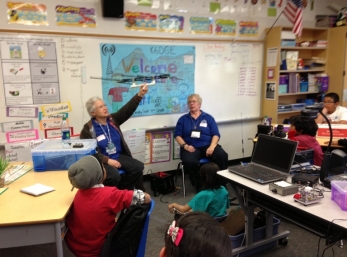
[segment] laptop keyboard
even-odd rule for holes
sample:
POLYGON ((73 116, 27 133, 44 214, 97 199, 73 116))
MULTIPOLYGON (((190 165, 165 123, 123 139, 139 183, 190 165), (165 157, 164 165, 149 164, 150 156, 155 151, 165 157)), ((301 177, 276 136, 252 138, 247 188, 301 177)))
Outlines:
MULTIPOLYGON (((253 165, 248 165, 246 166, 238 166, 237 169, 238 170, 244 175, 257 180, 263 180, 265 181, 275 179, 281 179, 287 176, 283 175, 285 174, 281 174, 275 171, 261 167, 253 165)), ((236 166, 235 168, 232 168, 235 170, 236 166)))

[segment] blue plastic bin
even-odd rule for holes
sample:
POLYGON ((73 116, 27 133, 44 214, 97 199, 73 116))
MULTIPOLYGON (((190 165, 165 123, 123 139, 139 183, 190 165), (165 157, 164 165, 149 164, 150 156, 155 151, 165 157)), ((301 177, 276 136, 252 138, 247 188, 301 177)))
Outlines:
MULTIPOLYGON (((278 241, 274 241, 269 243, 249 250, 241 253, 237 256, 241 257, 245 257, 253 255, 260 252, 276 246, 278 241)), ((229 236, 232 246, 233 249, 240 247, 242 243, 242 246, 244 246, 246 242, 244 238, 244 233, 243 233, 236 236, 229 236)), ((255 242, 266 238, 266 226, 255 229, 254 228, 253 235, 253 242, 255 242)), ((278 234, 278 228, 280 224, 280 220, 274 217, 273 220, 273 235, 278 234)))
POLYGON ((70 148, 66 149, 62 147, 62 143, 61 140, 55 140, 45 141, 40 145, 31 150, 34 171, 62 170, 67 170, 74 163, 78 160, 85 156, 95 154, 96 144, 96 139, 79 139, 77 140, 71 140, 72 147, 75 144, 80 143, 84 144, 82 148, 70 148))

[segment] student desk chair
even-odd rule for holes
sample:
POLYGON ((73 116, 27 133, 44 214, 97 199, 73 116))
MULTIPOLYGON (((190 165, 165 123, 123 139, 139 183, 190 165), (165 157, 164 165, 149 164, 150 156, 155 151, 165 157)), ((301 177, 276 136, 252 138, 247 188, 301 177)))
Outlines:
MULTIPOLYGON (((177 180, 177 176, 180 169, 182 173, 182 180, 183 194, 184 198, 186 195, 185 180, 184 167, 183 162, 181 162, 178 164, 176 176, 176 182, 177 180)), ((203 166, 202 165, 210 162, 210 160, 206 158, 201 158, 199 162, 199 166, 203 166)))

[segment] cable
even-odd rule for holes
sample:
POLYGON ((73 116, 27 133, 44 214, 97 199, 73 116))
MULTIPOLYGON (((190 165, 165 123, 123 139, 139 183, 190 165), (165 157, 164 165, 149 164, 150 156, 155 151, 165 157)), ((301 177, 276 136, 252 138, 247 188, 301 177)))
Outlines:
POLYGON ((160 198, 160 202, 164 203, 168 203, 166 200, 165 202, 161 199, 166 195, 162 195, 160 198))
MULTIPOLYGON (((347 221, 347 219, 333 219, 329 224, 329 226, 328 226, 326 235, 327 237, 328 238, 330 227, 334 222, 335 221, 347 221)), ((337 241, 335 242, 334 242, 329 245, 324 249, 322 253, 322 257, 324 256, 325 251, 329 248, 330 248, 334 245, 335 245, 337 241)), ((321 236, 318 242, 318 248, 317 257, 319 256, 319 251, 320 241, 322 238, 321 236)), ((333 255, 334 257, 334 251, 332 247, 333 255)))

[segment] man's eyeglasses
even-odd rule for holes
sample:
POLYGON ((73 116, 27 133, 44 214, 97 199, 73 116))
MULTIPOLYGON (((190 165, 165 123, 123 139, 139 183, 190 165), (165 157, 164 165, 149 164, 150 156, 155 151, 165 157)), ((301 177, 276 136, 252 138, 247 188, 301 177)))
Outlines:
POLYGON ((336 102, 329 101, 327 101, 322 103, 326 104, 334 104, 336 102))

